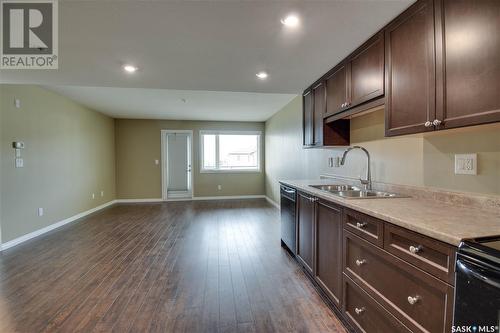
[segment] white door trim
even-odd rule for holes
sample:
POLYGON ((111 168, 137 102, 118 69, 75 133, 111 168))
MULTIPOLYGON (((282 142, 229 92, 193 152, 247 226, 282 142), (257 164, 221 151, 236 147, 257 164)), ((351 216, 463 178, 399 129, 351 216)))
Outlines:
MULTIPOLYGON (((188 134, 189 136, 188 140, 189 140, 190 149, 188 151, 188 159, 191 163, 191 170, 188 179, 190 183, 190 198, 192 198, 194 193, 193 170, 193 151, 194 147, 193 143, 194 139, 193 134, 193 130, 174 130, 163 129, 161 132, 161 167, 162 189, 162 201, 169 201, 168 194, 168 172, 167 168, 168 162, 168 156, 167 135, 173 133, 179 133, 188 134)), ((189 199, 189 196, 185 198, 189 199)))

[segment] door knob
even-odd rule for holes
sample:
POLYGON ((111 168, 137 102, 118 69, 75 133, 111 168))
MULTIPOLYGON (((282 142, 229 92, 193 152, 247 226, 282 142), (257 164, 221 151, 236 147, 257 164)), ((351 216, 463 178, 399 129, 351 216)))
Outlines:
POLYGON ((430 127, 434 124, 432 122, 428 121, 427 120, 424 124, 425 127, 430 127))
POLYGON ((418 296, 411 297, 413 296, 408 296, 407 300, 410 305, 414 305, 420 300, 420 296, 416 295, 418 296))
POLYGON ((357 266, 361 266, 366 263, 366 260, 365 259, 359 260, 359 259, 355 261, 355 262, 357 266))
POLYGON ((365 311, 365 307, 359 308, 356 307, 355 309, 355 313, 358 315, 359 315, 365 311))
POLYGON ((409 251, 414 254, 416 254, 420 252, 423 248, 421 245, 415 246, 414 247, 413 245, 409 247, 409 251))
POLYGON ((365 222, 356 222, 356 227, 359 228, 365 228, 367 225, 367 223, 365 222))

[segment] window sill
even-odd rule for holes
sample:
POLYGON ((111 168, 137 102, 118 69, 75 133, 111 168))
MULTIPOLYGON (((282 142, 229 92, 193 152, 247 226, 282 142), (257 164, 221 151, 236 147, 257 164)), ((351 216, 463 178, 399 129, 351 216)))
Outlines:
POLYGON ((263 172, 259 169, 243 169, 239 170, 200 170, 200 173, 204 174, 208 174, 227 173, 241 173, 245 174, 252 173, 259 173, 263 172))

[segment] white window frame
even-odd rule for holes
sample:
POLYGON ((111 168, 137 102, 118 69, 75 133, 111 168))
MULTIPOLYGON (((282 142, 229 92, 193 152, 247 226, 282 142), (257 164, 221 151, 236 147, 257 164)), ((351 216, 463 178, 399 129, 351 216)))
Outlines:
POLYGON ((200 149, 199 153, 200 159, 200 173, 261 173, 262 169, 262 131, 237 131, 199 130, 200 149), (258 145, 257 160, 258 168, 244 169, 218 169, 218 164, 216 169, 204 169, 204 141, 203 139, 204 135, 216 135, 216 164, 220 163, 219 162, 219 135, 257 135, 257 147, 258 145))

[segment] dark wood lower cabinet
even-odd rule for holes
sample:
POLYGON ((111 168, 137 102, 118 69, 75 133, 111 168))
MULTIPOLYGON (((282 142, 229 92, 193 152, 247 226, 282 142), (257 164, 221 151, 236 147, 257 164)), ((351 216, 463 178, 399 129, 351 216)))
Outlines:
POLYGON ((342 298, 342 207, 319 199, 316 206, 315 247, 315 278, 330 299, 336 306, 340 307, 342 298))
POLYGON ((313 267, 314 251, 313 247, 314 235, 314 197, 298 191, 297 196, 297 252, 296 256, 299 261, 311 275, 313 272, 313 267))
POLYGON ((446 333, 451 331, 454 291, 452 278, 456 249, 452 246, 332 202, 314 197, 304 192, 297 191, 297 260, 308 274, 336 312, 349 328, 361 332, 415 332, 446 333))
POLYGON ((344 235, 344 273, 351 278, 376 299, 387 309, 414 332, 431 332, 440 333, 451 332, 451 311, 453 307, 453 288, 429 274, 352 234, 346 231, 344 235))

